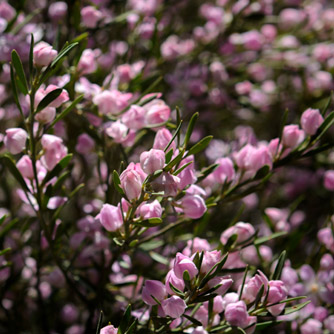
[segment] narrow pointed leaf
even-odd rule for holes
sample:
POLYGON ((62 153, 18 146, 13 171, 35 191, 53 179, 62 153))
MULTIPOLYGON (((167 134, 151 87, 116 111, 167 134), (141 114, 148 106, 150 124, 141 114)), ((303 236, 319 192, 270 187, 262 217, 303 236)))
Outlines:
POLYGON ((278 259, 278 260, 274 273, 273 272, 272 280, 279 280, 281 275, 282 269, 283 269, 286 257, 286 251, 284 250, 280 255, 278 259))
POLYGON ((59 97, 63 90, 62 88, 59 88, 52 91, 45 96, 38 105, 36 110, 35 113, 37 113, 44 109, 45 108, 56 99, 59 97))
POLYGON ((74 42, 64 47, 59 53, 56 58, 52 61, 51 66, 52 67, 56 66, 59 61, 63 58, 75 47, 79 44, 78 42, 74 42))
POLYGON ((64 169, 68 166, 71 160, 73 155, 71 154, 69 154, 64 157, 64 158, 60 160, 54 168, 49 172, 47 174, 44 179, 42 183, 42 187, 44 185, 50 180, 54 177, 59 175, 62 171, 64 169))
POLYGON ((199 116, 199 114, 197 111, 191 118, 189 122, 187 130, 184 141, 184 147, 186 148, 189 142, 191 136, 194 129, 195 124, 199 116))
POLYGON ((186 156, 193 155, 194 155, 202 151, 208 146, 211 141, 213 137, 214 136, 207 136, 202 139, 197 143, 189 149, 186 156))
POLYGON ((18 77, 18 79, 21 84, 20 86, 19 86, 23 94, 26 95, 28 94, 28 86, 22 63, 20 58, 16 50, 13 50, 11 55, 12 63, 18 77))

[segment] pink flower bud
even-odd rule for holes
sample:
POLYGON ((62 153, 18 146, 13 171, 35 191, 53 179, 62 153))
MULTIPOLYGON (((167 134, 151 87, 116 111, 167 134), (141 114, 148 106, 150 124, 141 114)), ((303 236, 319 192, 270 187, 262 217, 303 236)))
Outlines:
POLYGON ((248 223, 238 222, 237 224, 229 228, 225 231, 222 234, 220 238, 221 243, 224 245, 233 234, 235 234, 238 236, 237 241, 239 243, 244 241, 248 239, 253 235, 255 234, 255 230, 253 226, 252 225, 248 223))
POLYGON ((101 327, 100 334, 117 334, 118 330, 118 329, 111 325, 107 325, 109 326, 106 326, 102 328, 101 327))
POLYGON ((226 277, 215 277, 208 282, 208 284, 209 288, 213 288, 217 286, 217 285, 221 285, 216 291, 215 289, 215 293, 222 295, 224 295, 232 285, 233 283, 233 279, 228 276, 224 276, 226 277))
POLYGON ((160 170, 164 167, 165 163, 165 154, 162 150, 152 149, 150 151, 146 151, 141 154, 140 157, 140 163, 143 170, 148 174, 153 174, 155 171, 160 170))
POLYGON ((317 131, 320 126, 323 122, 324 120, 318 109, 312 109, 310 108, 305 111, 304 112, 301 117, 301 126, 305 133, 309 135, 314 135, 317 131))
POLYGON ((249 163, 251 154, 255 151, 255 147, 249 144, 248 144, 245 146, 239 151, 235 154, 235 160, 238 167, 242 169, 248 169, 249 167, 249 163))
POLYGON ((249 169, 255 172, 262 168, 264 166, 269 166, 270 170, 272 167, 272 157, 269 151, 268 147, 263 146, 263 147, 256 148, 250 155, 249 160, 249 169))
POLYGON ((182 198, 180 202, 185 216, 193 219, 197 219, 203 216, 207 209, 205 202, 201 196, 197 195, 189 195, 187 194, 182 198))
POLYGON ((53 107, 49 107, 49 106, 40 111, 36 114, 35 119, 40 123, 45 124, 49 123, 54 120, 54 119, 56 115, 56 109, 53 107))
POLYGON ((17 154, 23 151, 26 146, 26 142, 28 135, 26 131, 20 128, 11 128, 6 130, 6 134, 4 138, 4 143, 9 152, 13 154, 17 154))
POLYGON ((139 208, 139 215, 145 219, 154 218, 160 218, 162 214, 162 208, 160 204, 157 200, 155 200, 151 203, 142 204, 139 208))
POLYGON ((106 90, 101 93, 97 95, 93 98, 93 102, 98 106, 100 112, 106 115, 111 115, 119 113, 121 111, 128 106, 129 102, 129 101, 132 97, 132 93, 123 93, 119 91, 115 90, 106 90))
POLYGON ((180 181, 177 187, 181 190, 188 186, 189 185, 191 185, 196 182, 197 178, 195 174, 194 164, 194 160, 195 160, 193 155, 191 155, 182 160, 179 166, 179 168, 190 162, 192 162, 191 164, 181 171, 178 175, 180 179, 180 181))
MULTIPOLYGON (((153 146, 154 149, 157 149, 164 150, 167 145, 172 138, 172 135, 168 129, 162 128, 164 129, 160 129, 156 134, 153 146)), ((171 150, 172 148, 175 153, 176 147, 176 145, 174 141, 173 141, 167 151, 171 150)))
POLYGON ((283 131, 282 140, 283 146, 288 147, 293 149, 294 148, 298 146, 304 139, 305 135, 304 131, 299 129, 298 125, 289 125, 284 127, 283 131))
POLYGON ((257 274, 252 278, 248 281, 244 288, 242 298, 250 302, 253 302, 257 296, 259 291, 260 291, 262 285, 264 286, 264 290, 263 295, 265 295, 268 289, 268 280, 266 276, 259 270, 258 269, 258 274, 257 274))
POLYGON ((239 301, 237 302, 228 304, 225 309, 225 318, 228 323, 233 326, 237 326, 243 328, 247 326, 249 321, 249 316, 248 314, 246 305, 244 301, 239 301))
POLYGON ((63 143, 62 139, 56 136, 52 135, 44 134, 42 137, 41 142, 44 152, 44 154, 41 159, 42 162, 48 170, 49 170, 53 169, 58 162, 63 158, 65 157, 67 153, 67 149, 63 144, 63 143))
POLYGON ((173 295, 175 294, 173 290, 170 287, 170 283, 176 288, 181 291, 183 291, 185 287, 185 283, 184 283, 183 279, 178 278, 175 274, 173 270, 170 270, 167 274, 165 284, 168 294, 173 295))
POLYGON ((66 3, 67 2, 60 1, 58 1, 53 3, 49 6, 48 13, 50 18, 54 21, 59 21, 65 17, 67 12, 68 7, 66 3))
POLYGON ((330 315, 327 319, 324 320, 324 325, 326 329, 332 332, 334 332, 334 315, 330 315))
POLYGON ((88 74, 95 72, 97 68, 96 56, 94 51, 90 49, 85 49, 82 54, 77 66, 77 69, 78 71, 81 75, 88 74))
POLYGON ((233 180, 235 176, 235 172, 232 160, 229 158, 219 158, 221 159, 217 159, 215 163, 220 165, 214 170, 213 175, 214 179, 217 183, 221 184, 224 184, 225 182, 229 182, 233 180))
POLYGON ((308 319, 300 328, 301 334, 322 334, 323 332, 322 327, 322 323, 319 321, 315 319, 308 319))
POLYGON ((332 191, 334 190, 334 170, 329 170, 325 172, 324 177, 324 186, 327 190, 332 191))
POLYGON ((99 215, 97 217, 100 221, 103 227, 108 231, 114 232, 115 231, 119 229, 123 224, 122 214, 120 208, 109 204, 104 204, 101 210, 99 215))
POLYGON ((222 256, 220 251, 215 250, 213 251, 205 251, 202 263, 200 270, 201 273, 206 273, 210 271, 212 267, 216 264, 221 260, 222 256))
POLYGON ((166 172, 163 172, 160 176, 151 183, 154 190, 154 191, 159 192, 164 192, 164 196, 166 197, 171 196, 176 196, 177 194, 178 188, 178 184, 181 180, 176 176, 172 175, 166 172))
POLYGON ((5 1, 1 1, 0 4, 0 17, 5 19, 5 20, 9 22, 9 21, 15 17, 15 13, 16 13, 15 9, 8 3, 5 1))
POLYGON ((156 99, 149 103, 144 106, 144 107, 147 111, 146 118, 146 123, 149 125, 153 125, 162 123, 166 122, 169 118, 171 110, 170 109, 165 103, 161 100, 156 99))
POLYGON ((244 81, 236 84, 235 87, 236 92, 240 95, 246 95, 250 93, 252 89, 252 83, 248 81, 244 81))
POLYGON ((21 157, 21 158, 17 163, 16 165, 23 177, 31 179, 34 178, 34 175, 32 162, 28 155, 25 155, 21 157))
MULTIPOLYGON (((63 89, 60 95, 47 106, 57 108, 59 107, 64 103, 68 101, 69 101, 69 96, 67 91, 63 89)), ((45 95, 56 89, 60 88, 59 87, 55 85, 49 85, 45 90, 45 95)))
POLYGON ((180 279, 183 279, 183 272, 188 271, 190 279, 192 279, 198 274, 198 270, 196 266, 192 260, 188 257, 180 253, 177 253, 174 264, 174 272, 176 276, 180 279))
POLYGON ((334 268, 334 257, 330 254, 327 253, 322 256, 320 263, 321 269, 326 270, 333 270, 334 268))
POLYGON ((143 107, 136 105, 131 105, 130 109, 126 112, 124 113, 122 117, 122 121, 127 127, 131 129, 138 130, 144 127, 145 125, 145 117, 146 111, 143 107))
MULTIPOLYGON (((269 281, 269 292, 267 302, 269 304, 277 303, 287 298, 288 292, 283 282, 279 280, 275 280, 273 281, 269 281)), ((279 304, 269 307, 268 308, 269 312, 274 316, 278 316, 283 310, 285 307, 285 303, 281 304, 279 304)))
POLYGON ((67 304, 62 308, 61 313, 61 317, 65 322, 70 324, 71 323, 75 322, 78 318, 79 314, 77 307, 72 304, 67 304))
POLYGON ((150 296, 154 296, 157 300, 162 301, 167 295, 166 289, 164 285, 164 284, 159 281, 155 280, 146 280, 142 290, 142 298, 145 303, 149 305, 157 305, 156 301, 150 296))
POLYGON ((171 317, 173 318, 177 318, 181 317, 185 310, 187 306, 184 300, 177 296, 173 296, 169 298, 162 301, 161 304, 163 310, 166 315, 171 317))
POLYGON ((130 201, 134 199, 138 199, 140 195, 142 190, 142 186, 143 182, 139 173, 136 171, 132 169, 126 168, 128 169, 124 170, 122 174, 120 175, 121 185, 127 197, 130 201))
POLYGON ((102 13, 98 10, 96 9, 92 6, 87 6, 81 9, 81 15, 82 21, 85 26, 89 28, 94 28, 96 27, 98 22, 102 17, 102 13))
POLYGON ((52 48, 52 46, 47 43, 42 41, 43 42, 38 43, 34 48, 33 53, 34 64, 37 66, 44 67, 42 66, 47 66, 55 59, 57 55, 57 51, 52 48))
POLYGON ((87 134, 83 133, 85 134, 81 134, 78 138, 77 145, 76 143, 75 149, 78 153, 85 154, 87 154, 93 151, 95 144, 94 140, 87 134))

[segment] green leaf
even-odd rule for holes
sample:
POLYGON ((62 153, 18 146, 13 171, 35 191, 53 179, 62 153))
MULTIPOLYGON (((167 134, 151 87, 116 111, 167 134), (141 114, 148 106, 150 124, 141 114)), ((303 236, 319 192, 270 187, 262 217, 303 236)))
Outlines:
POLYGON ((3 227, 0 232, 0 239, 8 234, 8 233, 14 226, 15 225, 18 223, 19 219, 17 218, 14 219, 7 223, 3 227))
POLYGON ((272 280, 279 280, 281 275, 282 269, 283 269, 286 257, 286 251, 284 250, 280 255, 278 259, 278 261, 274 272, 272 276, 272 280))
POLYGON ((3 215, 0 219, 0 227, 2 225, 5 220, 8 216, 7 215, 3 215))
POLYGON ((19 86, 23 94, 26 95, 28 94, 28 86, 22 63, 20 58, 16 50, 13 50, 11 54, 11 58, 13 66, 15 69, 18 79, 21 84, 19 86))
POLYGON ((170 149, 165 155, 165 163, 168 164, 170 162, 173 155, 173 149, 170 149))
POLYGON ((113 181, 115 188, 121 195, 125 196, 124 190, 121 187, 121 182, 118 174, 116 170, 114 170, 113 173, 113 181))
POLYGON ((190 148, 186 155, 186 156, 193 155, 194 155, 202 151, 208 146, 211 141, 213 137, 214 136, 209 136, 202 138, 200 141, 190 148))
POLYGON ((254 245, 258 245, 257 246, 262 244, 279 237, 287 235, 287 232, 285 231, 280 231, 282 232, 277 232, 272 234, 272 235, 259 238, 254 241, 254 245))
POLYGON ((52 68, 56 66, 59 61, 63 58, 75 47, 79 44, 78 42, 74 42, 69 44, 64 46, 64 47, 59 53, 57 56, 52 62, 50 66, 52 68))
POLYGON ((125 334, 130 322, 131 318, 131 305, 129 304, 125 311, 125 312, 121 320, 120 324, 118 328, 117 334, 125 334))
POLYGON ((184 297, 185 295, 182 291, 178 289, 170 282, 169 283, 170 289, 175 293, 180 296, 184 297))
POLYGON ((224 253, 229 251, 236 243, 238 236, 237 234, 234 234, 230 236, 226 243, 223 247, 223 251, 224 253))
POLYGON ((180 163, 180 162, 183 158, 184 151, 182 150, 178 155, 165 166, 163 170, 167 172, 168 172, 176 165, 180 163))
POLYGON ((215 170, 219 165, 220 164, 213 164, 207 167, 202 170, 201 170, 200 174, 197 179, 197 180, 196 184, 197 183, 201 182, 203 180, 215 170))
POLYGON ((333 99, 333 91, 331 91, 330 97, 328 99, 326 103, 326 104, 321 112, 321 113, 323 117, 326 113, 333 99))
POLYGON ((186 168, 190 165, 193 164, 193 161, 191 161, 187 163, 182 166, 173 173, 173 175, 177 176, 179 173, 180 173, 186 168))
POLYGON ((138 321, 138 319, 134 319, 136 320, 130 325, 128 329, 125 333, 126 334, 133 334, 137 332, 135 331, 138 321))
POLYGON ((194 129, 195 124, 199 116, 199 113, 197 112, 195 113, 194 113, 189 122, 186 134, 185 135, 184 143, 183 144, 184 148, 186 148, 189 142, 191 136, 194 129))
POLYGON ((178 125, 178 126, 173 135, 171 139, 166 146, 164 150, 165 154, 166 153, 168 149, 180 131, 181 129, 182 124, 182 120, 181 120, 178 125))
POLYGON ((21 186, 24 191, 29 192, 31 192, 30 191, 24 179, 21 174, 17 168, 15 163, 12 159, 11 157, 6 154, 5 154, 1 156, 0 157, 0 161, 8 168, 11 173, 21 186))
POLYGON ((11 248, 7 248, 0 251, 0 256, 4 255, 5 254, 10 251, 11 251, 11 248))
POLYGON ((97 327, 96 334, 99 334, 100 332, 100 330, 103 318, 103 313, 101 309, 98 322, 97 327))
POLYGON ((160 225, 162 223, 162 219, 160 218, 151 218, 138 222, 133 222, 131 223, 137 226, 144 227, 152 227, 160 225))
POLYGON ((34 41, 34 36, 35 35, 31 34, 31 39, 29 55, 29 68, 30 78, 33 74, 33 57, 34 41))
POLYGON ((284 321, 282 320, 272 320, 270 321, 263 322, 261 323, 257 323, 256 325, 256 329, 262 330, 263 329, 272 325, 275 325, 280 323, 284 321))
POLYGON ((58 88, 54 90, 53 90, 46 95, 41 101, 38 105, 36 110, 35 113, 37 113, 44 109, 45 108, 56 99, 59 97, 63 90, 62 88, 58 88))
POLYGON ((244 272, 242 283, 241 288, 239 294, 239 300, 241 300, 243 292, 243 291, 245 284, 247 276, 248 270, 249 269, 248 265, 247 265, 244 272))
POLYGON ((204 277, 201 282, 199 286, 199 288, 203 288, 206 284, 206 283, 219 274, 228 257, 228 254, 225 254, 225 255, 219 262, 214 265, 204 277))
POLYGON ((71 160, 73 155, 72 154, 68 154, 58 162, 56 166, 49 172, 47 174, 43 180, 42 185, 43 186, 50 180, 54 177, 58 176, 62 171, 64 169, 68 166, 71 160))
POLYGON ((181 315, 190 321, 195 325, 198 326, 202 326, 202 323, 196 319, 186 314, 181 315))
POLYGON ((14 70, 12 64, 10 66, 10 73, 11 81, 12 91, 14 99, 15 102, 18 108, 23 119, 24 119, 24 115, 19 101, 18 96, 17 90, 16 83, 14 76, 14 70))
POLYGON ((315 134, 315 139, 312 138, 312 142, 317 142, 326 132, 333 124, 334 122, 334 111, 332 111, 326 118, 319 128, 316 135, 315 134))
POLYGON ((263 179, 265 176, 269 174, 270 170, 270 166, 266 165, 264 166, 263 166, 257 171, 255 176, 252 178, 255 180, 263 179))
POLYGON ((285 308, 284 313, 282 314, 286 315, 296 312, 300 310, 310 303, 312 301, 306 301, 306 302, 293 306, 285 308))
POLYGON ((150 252, 149 253, 149 254, 153 260, 164 265, 169 265, 170 261, 163 256, 158 253, 152 251, 150 252))

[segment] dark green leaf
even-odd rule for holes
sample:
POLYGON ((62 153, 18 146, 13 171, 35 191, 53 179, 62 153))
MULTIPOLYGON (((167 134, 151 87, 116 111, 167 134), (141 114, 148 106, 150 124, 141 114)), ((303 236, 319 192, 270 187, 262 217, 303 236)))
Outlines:
POLYGON ((255 328, 260 330, 270 326, 278 324, 284 321, 282 320, 272 320, 270 321, 263 322, 261 323, 257 323, 255 328))
POLYGON ((193 164, 193 161, 191 161, 187 163, 182 166, 173 173, 173 175, 177 176, 179 173, 180 173, 186 168, 190 165, 193 164))
POLYGON ((202 280, 199 286, 199 288, 203 288, 210 280, 219 274, 228 257, 228 254, 224 254, 226 255, 208 271, 202 280))
POLYGON ((97 327, 96 334, 99 334, 100 332, 100 330, 103 318, 103 313, 101 309, 98 322, 97 327))
POLYGON ((196 319, 186 314, 183 314, 183 318, 184 317, 190 321, 197 326, 202 326, 202 323, 196 319))
POLYGON ((281 275, 282 269, 283 269, 286 257, 286 251, 284 250, 280 255, 278 259, 278 260, 274 273, 273 272, 272 280, 279 280, 281 275))
POLYGON ((8 233, 14 226, 15 225, 18 223, 19 219, 17 218, 16 218, 11 221, 5 224, 0 231, 0 239, 8 234, 8 233))
POLYGON ((199 114, 197 111, 191 118, 188 125, 187 131, 185 135, 184 144, 183 143, 184 148, 186 148, 189 142, 191 136, 194 129, 195 124, 199 116, 199 114))
POLYGON ((168 172, 176 165, 180 163, 180 162, 183 158, 184 151, 182 150, 178 155, 165 166, 163 170, 167 172, 168 172))
POLYGON ((271 240, 279 237, 284 236, 288 233, 284 231, 280 231, 282 232, 277 232, 272 234, 272 235, 259 238, 254 241, 254 245, 258 245, 257 246, 267 242, 271 240))
POLYGON ((124 191, 121 187, 121 182, 118 174, 116 170, 114 170, 113 173, 113 181, 115 188, 120 194, 124 196, 125 195, 124 191))
POLYGON ((203 180, 215 170, 219 165, 220 164, 213 164, 209 166, 201 171, 199 176, 198 176, 196 184, 197 183, 198 183, 202 181, 203 180))
POLYGON ((18 96, 17 90, 16 83, 14 76, 14 70, 12 65, 11 63, 10 69, 11 83, 14 100, 18 108, 23 119, 24 119, 24 115, 19 101, 18 96))
POLYGON ((170 281, 169 283, 170 289, 175 293, 180 296, 185 296, 185 294, 174 286, 170 281))
POLYGON ((12 159, 11 157, 6 154, 5 154, 1 156, 0 157, 0 161, 8 168, 11 173, 21 186, 24 191, 29 192, 31 192, 30 191, 24 179, 21 174, 17 168, 15 163, 12 159))
POLYGON ((213 137, 214 136, 207 136, 200 140, 200 141, 190 148, 186 155, 186 156, 193 155, 194 155, 202 151, 208 146, 211 141, 213 137))
MULTIPOLYGON (((279 135, 279 143, 281 143, 283 132, 284 127, 286 124, 288 116, 289 111, 290 110, 286 109, 283 115, 280 126, 279 135)), ((278 146, 279 148, 279 145, 278 146)))
POLYGON ((243 292, 243 291, 245 284, 247 276, 248 270, 249 269, 248 266, 248 264, 245 269, 245 271, 243 277, 241 288, 239 294, 239 300, 241 300, 243 292))
POLYGON ((315 134, 315 139, 311 138, 313 139, 312 142, 317 142, 326 132, 333 124, 334 122, 334 111, 332 111, 326 118, 319 128, 316 135, 315 134))
POLYGON ((35 113, 37 113, 44 109, 45 108, 56 99, 59 97, 63 90, 62 88, 58 88, 54 90, 53 90, 46 95, 41 101, 38 105, 36 110, 35 113))
POLYGON ((165 155, 165 163, 168 164, 170 162, 173 155, 173 149, 170 149, 165 155))
POLYGON ((125 312, 121 320, 120 324, 118 328, 117 334, 125 334, 130 322, 131 318, 131 305, 129 304, 125 311, 125 312))
POLYGON ((223 247, 223 249, 224 253, 229 251, 236 243, 238 236, 237 234, 234 234, 230 236, 226 243, 223 247))
POLYGON ((11 248, 7 248, 0 251, 0 256, 4 255, 5 254, 10 251, 11 251, 11 248))
POLYGON ((13 50, 11 54, 12 63, 18 77, 18 79, 21 84, 19 86, 23 94, 26 95, 28 94, 28 86, 22 63, 20 58, 16 50, 13 50))
POLYGON ((164 150, 164 152, 167 152, 168 149, 173 142, 176 137, 180 131, 181 129, 182 124, 182 120, 181 120, 171 139, 166 146, 164 150))
POLYGON ((137 226, 146 227, 153 227, 161 224, 162 223, 162 219, 160 218, 150 218, 142 221, 136 222, 131 223, 137 226))
POLYGON ((50 66, 53 67, 55 67, 59 61, 67 55, 73 48, 79 44, 78 42, 74 42, 69 44, 62 49, 57 56, 52 62, 50 66))
POLYGON ((136 333, 136 328, 138 321, 138 319, 134 319, 136 320, 130 325, 128 329, 125 333, 126 334, 132 334, 136 333))
POLYGON ((35 35, 31 34, 31 39, 29 55, 29 71, 31 77, 33 74, 33 56, 34 40, 34 36, 35 35))
POLYGON ((270 171, 270 167, 267 165, 266 165, 262 167, 256 172, 256 175, 252 178, 255 180, 263 179, 270 171))

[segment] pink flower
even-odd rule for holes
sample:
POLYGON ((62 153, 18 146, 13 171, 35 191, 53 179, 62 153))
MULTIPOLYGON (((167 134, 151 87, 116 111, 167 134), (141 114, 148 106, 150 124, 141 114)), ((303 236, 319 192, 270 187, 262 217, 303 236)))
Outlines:
POLYGON ((144 127, 145 125, 145 118, 146 110, 142 107, 135 105, 131 105, 130 109, 124 113, 122 117, 122 121, 127 127, 131 129, 138 130, 144 127))
POLYGON ((324 120, 318 109, 314 109, 308 108, 310 109, 305 110, 301 117, 301 126, 305 133, 309 135, 314 135, 317 131, 320 126, 323 122, 324 120))
POLYGON ((52 48, 52 46, 47 43, 42 41, 35 46, 33 50, 33 54, 34 64, 41 67, 48 66, 56 57, 58 53, 57 51, 52 48))
POLYGON ((177 253, 174 264, 174 268, 173 269, 175 274, 179 279, 183 279, 183 272, 188 271, 190 279, 194 278, 198 273, 198 269, 197 268, 193 261, 188 257, 180 253, 177 253))
POLYGON ((23 151, 26 146, 26 142, 28 135, 26 131, 20 128, 11 128, 6 130, 6 134, 4 138, 4 143, 9 152, 13 154, 17 154, 23 151))
POLYGON ((89 28, 94 28, 96 27, 98 22, 102 17, 102 13, 98 10, 96 9, 92 6, 87 6, 81 9, 81 15, 82 21, 85 26, 89 28))
POLYGON ((200 270, 201 273, 206 273, 210 271, 214 265, 218 263, 222 258, 221 252, 216 250, 212 251, 205 251, 202 263, 200 270))
POLYGON ((158 178, 154 180, 151 184, 155 192, 164 192, 163 196, 167 197, 170 196, 176 196, 178 189, 178 184, 181 180, 176 176, 172 175, 166 172, 163 172, 158 178))
POLYGON ((304 139, 305 135, 304 131, 299 129, 298 125, 289 125, 284 127, 283 131, 282 140, 283 146, 290 148, 296 148, 304 139))
POLYGON ((185 216, 193 219, 197 219, 203 216, 207 209, 205 202, 201 196, 197 195, 189 195, 187 194, 182 198, 180 202, 185 216))
MULTIPOLYGON (((57 108, 59 107, 64 103, 68 101, 69 101, 69 96, 66 90, 63 89, 60 95, 47 106, 57 108)), ((52 91, 59 88, 58 86, 54 85, 49 85, 45 90, 45 95, 46 95, 52 91)))
POLYGON ((136 170, 127 168, 128 169, 124 170, 122 174, 120 175, 121 185, 127 197, 130 201, 134 199, 138 199, 140 195, 141 194, 143 181, 140 175, 136 170))
POLYGON ((89 49, 85 49, 82 54, 78 64, 77 67, 77 69, 81 75, 88 74, 95 72, 97 68, 96 58, 96 54, 93 50, 89 49))
POLYGON ((248 223, 238 222, 237 224, 229 228, 223 232, 220 238, 221 243, 224 245, 233 234, 235 234, 238 236, 237 240, 238 244, 248 239, 253 235, 255 234, 255 230, 253 226, 252 225, 248 223))
POLYGON ((48 13, 50 18, 54 21, 59 21, 65 17, 67 12, 68 7, 66 3, 67 2, 60 1, 58 1, 53 3, 49 6, 48 13))
MULTIPOLYGON (((156 134, 154 141, 153 148, 156 149, 164 150, 167 145, 172 138, 172 135, 168 129, 162 128, 164 129, 160 129, 156 134)), ((176 147, 176 145, 174 141, 173 141, 167 151, 171 150, 172 148, 175 153, 176 147)))
POLYGON ((224 184, 225 182, 229 182, 233 180, 235 176, 235 172, 232 160, 229 158, 220 158, 215 161, 215 163, 219 165, 215 170, 213 173, 213 176, 216 182, 220 184, 224 184))
POLYGON ((239 301, 237 302, 228 304, 225 309, 225 318, 226 320, 230 325, 239 327, 243 328, 247 326, 249 322, 249 316, 248 314, 246 305, 244 301, 239 301))
POLYGON ((120 208, 109 204, 104 204, 98 216, 97 217, 100 221, 103 227, 108 231, 109 231, 113 232, 118 230, 123 224, 122 214, 120 208))
POLYGON ((165 284, 168 294, 173 295, 176 293, 170 288, 170 284, 168 283, 171 283, 174 287, 183 292, 185 285, 184 281, 176 276, 174 271, 173 269, 169 271, 166 276, 166 280, 165 284))
POLYGON ((164 285, 164 284, 159 281, 155 280, 146 280, 142 290, 142 298, 145 303, 149 305, 156 305, 157 303, 151 296, 155 297, 155 298, 161 302, 167 295, 166 289, 164 285))
POLYGON ((146 151, 141 154, 140 157, 140 163, 143 170, 148 174, 153 174, 155 171, 160 170, 164 167, 165 163, 165 155, 163 151, 155 149, 151 149, 150 151, 146 151))
POLYGON ((181 317, 185 310, 187 306, 184 300, 177 296, 173 296, 169 298, 162 301, 161 304, 163 310, 166 315, 171 317, 173 318, 177 318, 181 317))
POLYGON ((118 330, 118 329, 111 325, 107 325, 109 326, 106 326, 102 328, 101 327, 100 334, 117 334, 118 330))
POLYGON ((63 144, 63 143, 62 139, 56 136, 52 135, 44 134, 42 137, 41 141, 44 152, 44 154, 41 159, 41 160, 48 170, 49 170, 53 169, 58 162, 63 158, 65 157, 67 153, 67 149, 63 144))
POLYGON ((34 178, 34 175, 32 162, 28 155, 25 155, 21 157, 21 158, 17 163, 16 165, 23 177, 31 179, 34 178))
MULTIPOLYGON (((268 304, 278 303, 287 298, 288 293, 287 289, 282 281, 278 280, 273 280, 275 281, 269 281, 269 291, 268 298, 267 300, 268 304)), ((278 316, 283 310, 285 307, 285 303, 281 303, 283 304, 279 304, 269 307, 268 308, 269 312, 274 316, 278 316)))
POLYGON ((119 113, 121 111, 128 106, 129 102, 129 101, 132 97, 132 93, 123 93, 119 91, 115 90, 111 90, 111 91, 106 90, 101 93, 97 95, 93 98, 93 102, 98 106, 100 112, 106 115, 112 114, 111 115, 119 113))
POLYGON ((153 125, 162 123, 166 122, 169 118, 171 110, 170 109, 162 100, 156 99, 149 103, 145 105, 144 104, 144 109, 147 110, 146 117, 146 123, 149 125, 153 125))
POLYGON ((161 217, 162 213, 162 208, 160 204, 157 200, 155 200, 151 203, 147 203, 143 204, 139 207, 139 212, 141 217, 142 217, 145 219, 153 218, 157 217, 157 218, 161 217))

